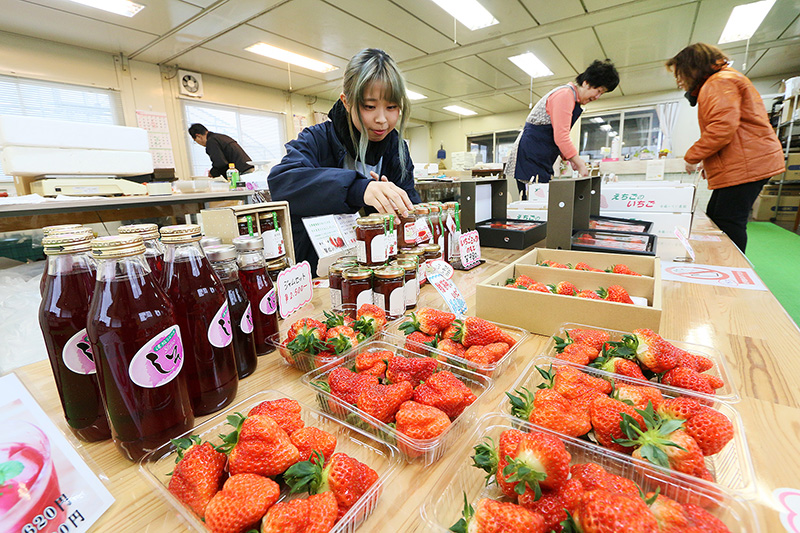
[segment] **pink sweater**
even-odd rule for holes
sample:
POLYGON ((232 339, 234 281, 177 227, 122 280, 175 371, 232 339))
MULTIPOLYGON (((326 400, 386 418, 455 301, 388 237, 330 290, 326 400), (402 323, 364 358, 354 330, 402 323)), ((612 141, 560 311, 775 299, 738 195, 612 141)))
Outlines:
POLYGON ((554 140, 561 152, 561 156, 563 160, 568 160, 579 154, 570 138, 572 114, 577 101, 573 92, 570 88, 566 87, 551 94, 546 103, 546 110, 551 119, 554 135, 554 140))

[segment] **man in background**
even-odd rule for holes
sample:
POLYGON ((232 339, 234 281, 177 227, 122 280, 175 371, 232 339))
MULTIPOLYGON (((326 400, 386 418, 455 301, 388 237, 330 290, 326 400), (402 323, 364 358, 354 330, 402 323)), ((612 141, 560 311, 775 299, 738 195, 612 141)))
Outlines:
POLYGON ((208 174, 211 178, 219 176, 225 177, 230 163, 233 163, 241 175, 254 171, 254 166, 248 163, 251 159, 236 140, 226 135, 208 131, 206 127, 198 123, 194 123, 189 127, 188 132, 195 142, 204 147, 207 154, 211 158, 212 166, 208 174))

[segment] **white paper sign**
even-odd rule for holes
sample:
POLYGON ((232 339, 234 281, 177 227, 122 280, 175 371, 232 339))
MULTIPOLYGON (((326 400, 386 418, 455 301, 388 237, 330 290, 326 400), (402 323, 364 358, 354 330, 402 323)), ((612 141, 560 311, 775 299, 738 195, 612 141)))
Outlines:
POLYGON ((432 238, 432 234, 430 228, 427 223, 426 219, 418 219, 416 222, 414 227, 416 232, 416 242, 420 243, 428 241, 432 238))
POLYGON ((753 269, 747 268, 739 268, 697 264, 690 264, 675 262, 662 262, 662 281, 675 281, 734 288, 765 291, 769 290, 758 277, 753 269))
POLYGON ((473 266, 479 262, 481 258, 480 242, 477 230, 473 230, 464 234, 459 237, 459 243, 461 254, 461 260, 464 267, 469 268, 473 266))
POLYGON ((356 214, 348 214, 334 215, 335 221, 344 240, 345 247, 348 248, 354 247, 356 242, 356 232, 355 234, 356 221, 359 216, 356 212, 356 214))
POLYGON ((428 274, 436 272, 446 279, 451 279, 454 274, 454 270, 452 266, 447 262, 442 260, 429 260, 422 264, 428 274))
POLYGON ((307 217, 302 219, 303 224, 319 258, 331 256, 346 249, 354 247, 356 243, 355 232, 353 228, 356 215, 327 215, 316 217, 307 217), (348 224, 352 218, 353 226, 348 224))
POLYGON ((0 439, 0 463, 8 475, 1 490, 17 502, 11 501, 12 512, 0 514, 0 529, 4 532, 86 532, 114 502, 114 498, 13 373, 0 378, 0 425, 3 429, 0 439), (25 487, 33 487, 29 493, 25 487))
POLYGON ((664 176, 666 163, 666 159, 656 159, 647 161, 646 166, 646 173, 645 180, 663 180, 664 176))
POLYGON ((285 319, 297 311, 307 303, 311 301, 313 294, 313 289, 312 276, 310 266, 306 260, 296 265, 280 272, 277 279, 278 297, 278 303, 280 316, 285 319))
POLYGON ((437 290, 444 300, 450 310, 457 315, 462 316, 467 313, 467 305, 462 295, 457 287, 452 280, 447 279, 437 272, 430 272, 428 279, 432 286, 437 290))
POLYGON ((676 226, 675 229, 675 234, 678 239, 682 244, 691 258, 692 262, 696 261, 695 260, 695 253, 687 237, 688 232, 683 228, 676 226))

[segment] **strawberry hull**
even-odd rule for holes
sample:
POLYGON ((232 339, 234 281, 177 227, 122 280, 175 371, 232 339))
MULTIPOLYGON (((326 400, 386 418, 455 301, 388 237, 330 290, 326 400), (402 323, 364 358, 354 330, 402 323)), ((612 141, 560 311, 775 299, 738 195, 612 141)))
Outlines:
POLYGON ((305 374, 302 379, 303 384, 313 389, 321 408, 346 423, 357 427, 376 436, 383 441, 397 447, 407 460, 418 462, 428 465, 438 461, 452 444, 465 433, 469 425, 478 418, 477 407, 485 393, 492 388, 492 381, 484 376, 442 361, 437 361, 434 372, 446 370, 452 373, 468 387, 477 399, 463 411, 441 435, 430 439, 419 439, 411 438, 399 432, 393 427, 367 414, 357 407, 338 398, 325 390, 320 385, 321 381, 327 383, 328 377, 333 370, 340 367, 349 368, 354 367, 356 354, 364 350, 374 351, 389 350, 400 356, 417 359, 429 359, 399 347, 385 340, 367 342, 360 346, 358 351, 351 352, 340 360, 305 374))
MULTIPOLYGON (((662 493, 679 502, 704 503, 706 508, 725 523, 732 533, 758 533, 760 529, 750 504, 732 491, 680 474, 668 474, 642 465, 628 457, 613 453, 581 440, 560 436, 571 456, 571 464, 597 463, 609 472, 629 479, 641 485, 645 492, 661 489, 662 493)), ((503 413, 489 413, 477 421, 475 429, 453 453, 454 458, 447 470, 435 484, 420 509, 421 516, 428 526, 428 531, 445 532, 460 519, 464 504, 464 496, 474 506, 482 497, 502 501, 509 501, 495 483, 485 485, 484 480, 486 473, 472 465, 473 447, 489 437, 498 443, 501 432, 512 428, 527 432, 536 431, 557 435, 551 431, 523 422, 503 413)))
MULTIPOLYGON (((705 457, 705 465, 715 478, 716 484, 739 493, 750 499, 755 493, 755 474, 740 414, 730 404, 704 396, 654 383, 648 383, 648 385, 659 390, 664 398, 688 397, 708 406, 725 415, 733 423, 734 437, 722 449, 719 453, 705 457)), ((560 366, 568 366, 582 371, 593 377, 634 385, 641 385, 642 381, 563 361, 544 356, 538 356, 521 373, 516 382, 509 389, 509 393, 524 388, 536 392, 538 385, 546 385, 546 379, 537 371, 536 367, 546 370, 560 366)), ((597 445, 605 453, 614 454, 641 465, 649 464, 597 445)), ((504 397, 497 409, 512 417, 508 398, 504 397)))
MULTIPOLYGON (((302 419, 306 426, 316 427, 336 436, 336 451, 344 453, 371 467, 379 476, 378 482, 373 485, 329 532, 334 533, 351 533, 357 530, 360 524, 369 517, 378 504, 386 505, 390 503, 382 494, 389 481, 398 473, 399 453, 393 446, 379 441, 370 435, 348 426, 326 413, 300 402, 302 419)), ((168 473, 174 470, 177 453, 174 445, 168 442, 145 456, 141 461, 139 467, 140 472, 157 491, 164 500, 172 504, 191 529, 200 533, 208 531, 203 523, 191 510, 176 499, 168 490, 169 477, 168 473)), ((219 433, 228 433, 232 428, 227 423, 226 417, 237 412, 245 414, 261 402, 292 397, 279 391, 267 390, 255 394, 221 412, 180 437, 197 435, 215 445, 222 444, 219 433)), ((279 502, 289 499, 288 489, 282 484, 279 502)))

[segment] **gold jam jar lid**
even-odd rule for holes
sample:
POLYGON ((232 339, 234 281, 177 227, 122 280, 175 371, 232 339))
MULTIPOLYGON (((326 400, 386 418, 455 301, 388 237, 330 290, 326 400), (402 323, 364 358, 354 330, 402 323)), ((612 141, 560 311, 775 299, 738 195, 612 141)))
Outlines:
POLYGON ((185 224, 183 225, 179 225, 165 226, 160 229, 161 236, 163 244, 177 244, 197 242, 203 237, 199 225, 193 224, 185 224))
POLYGON ((117 231, 120 235, 125 234, 141 234, 144 240, 151 240, 159 238, 159 230, 156 224, 146 223, 148 224, 136 224, 120 226, 117 231))
POLYGON ((129 234, 127 235, 122 235, 98 237, 91 242, 92 255, 96 258, 101 259, 126 257, 144 254, 145 250, 144 242, 142 236, 138 234, 129 234))
POLYGON ((85 234, 60 233, 56 233, 43 238, 42 242, 43 250, 46 255, 64 255, 82 252, 87 252, 91 250, 91 242, 94 236, 85 234))

